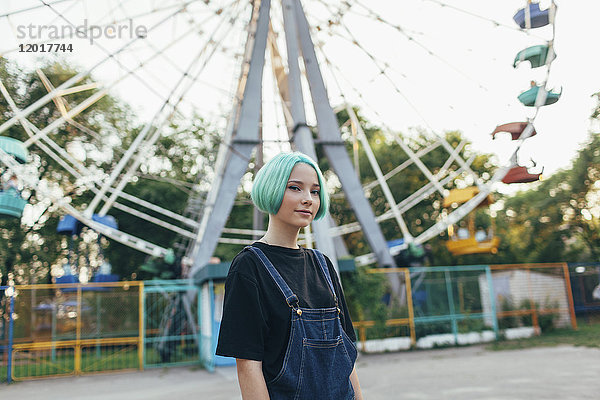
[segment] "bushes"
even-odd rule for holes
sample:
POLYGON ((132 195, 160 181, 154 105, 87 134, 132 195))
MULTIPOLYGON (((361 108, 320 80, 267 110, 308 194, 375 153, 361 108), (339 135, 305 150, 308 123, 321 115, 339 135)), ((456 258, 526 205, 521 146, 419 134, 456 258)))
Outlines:
POLYGON ((358 267, 355 272, 342 274, 342 283, 348 308, 353 321, 372 320, 376 322, 376 328, 385 329, 385 322, 388 317, 388 309, 383 300, 387 290, 387 284, 384 276, 377 274, 368 274, 365 267, 358 267))
MULTIPOLYGON (((537 315, 538 325, 543 332, 551 331, 555 329, 555 323, 558 318, 558 314, 553 311, 543 311, 546 310, 555 310, 559 305, 554 302, 546 301, 541 308, 539 304, 528 299, 523 299, 516 308, 509 299, 503 298, 500 304, 501 309, 499 311, 507 312, 514 311, 528 311, 532 310, 532 306, 537 315)), ((533 314, 529 312, 527 313, 520 313, 520 315, 508 315, 498 319, 500 329, 516 328, 522 326, 533 326, 533 314)))

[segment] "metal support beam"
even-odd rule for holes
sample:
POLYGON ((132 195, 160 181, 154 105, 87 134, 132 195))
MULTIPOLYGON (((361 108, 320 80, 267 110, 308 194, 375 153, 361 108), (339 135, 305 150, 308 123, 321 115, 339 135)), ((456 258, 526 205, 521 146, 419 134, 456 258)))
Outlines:
POLYGON ((259 143, 258 137, 262 97, 262 78, 265 60, 266 43, 269 26, 270 0, 262 0, 260 6, 247 78, 240 110, 238 127, 229 144, 223 167, 220 171, 221 176, 220 184, 213 186, 210 192, 191 256, 193 265, 189 275, 192 279, 197 272, 206 265, 214 251, 233 205, 239 184, 248 167, 248 163, 254 148, 259 143))
MULTIPOLYGON (((314 160, 318 161, 311 130, 309 128, 306 123, 306 117, 302 92, 300 69, 298 62, 299 53, 298 44, 298 33, 294 11, 293 0, 282 0, 283 9, 284 25, 288 59, 288 90, 292 120, 291 135, 292 141, 298 150, 306 154, 314 160)), ((329 221, 329 216, 328 215, 317 221, 312 221, 312 226, 318 249, 328 256, 334 265, 335 269, 339 275, 339 269, 333 240, 329 233, 330 226, 329 221)))
POLYGON ((333 143, 343 143, 335 115, 330 105, 324 83, 317 60, 307 21, 300 2, 295 0, 294 3, 301 48, 317 121, 319 137, 323 140, 323 147, 329 160, 340 180, 347 199, 354 211, 356 216, 362 227, 364 235, 375 254, 378 261, 382 266, 396 266, 389 250, 387 244, 379 226, 375 220, 375 216, 370 204, 364 195, 360 182, 354 173, 354 169, 345 147, 333 143))

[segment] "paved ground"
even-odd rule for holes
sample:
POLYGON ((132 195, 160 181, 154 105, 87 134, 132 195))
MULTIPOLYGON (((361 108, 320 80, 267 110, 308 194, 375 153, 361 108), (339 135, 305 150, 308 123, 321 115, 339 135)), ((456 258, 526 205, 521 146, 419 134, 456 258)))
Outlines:
MULTIPOLYGON (((377 355, 361 355, 357 367, 366 400, 400 399, 429 400, 451 399, 470 400, 543 400, 547 399, 576 400, 600 398, 600 349, 594 349, 573 347, 537 348, 524 350, 492 352, 478 346, 463 348, 409 352, 377 355)), ((0 386, 0 400, 6 400, 139 400, 194 400, 240 400, 236 378, 235 367, 219 368, 214 375, 200 369, 176 368, 128 373, 42 380, 0 386)))

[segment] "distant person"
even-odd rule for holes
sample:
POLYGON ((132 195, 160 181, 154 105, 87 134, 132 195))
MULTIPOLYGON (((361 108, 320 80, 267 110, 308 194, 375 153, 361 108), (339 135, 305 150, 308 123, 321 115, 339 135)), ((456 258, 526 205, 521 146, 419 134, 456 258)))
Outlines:
POLYGON ((487 238, 487 234, 485 230, 481 227, 479 227, 477 231, 475 233, 475 239, 477 242, 481 242, 486 240, 487 238))
POLYGON ((463 239, 468 239, 470 235, 469 232, 469 231, 464 224, 464 222, 461 222, 461 224, 458 229, 457 231, 457 235, 458 239, 462 240, 463 239))
POLYGON ((309 225, 312 220, 326 217, 329 201, 324 179, 318 165, 305 154, 296 153, 280 153, 262 167, 255 177, 251 194, 254 204, 269 215, 268 229, 263 237, 240 252, 233 261, 226 280, 223 311, 216 355, 236 357, 239 384, 243 399, 268 399, 272 400, 303 399, 328 399, 340 400, 363 399, 354 364, 357 356, 356 339, 340 283, 330 260, 320 252, 297 246, 299 230, 309 225))
POLYGON ((8 181, 5 182, 4 187, 4 191, 8 191, 12 189, 18 193, 19 194, 20 194, 17 176, 13 174, 12 174, 8 181))
POLYGON ((592 294, 593 299, 598 300, 600 300, 600 284, 593 289, 592 294))

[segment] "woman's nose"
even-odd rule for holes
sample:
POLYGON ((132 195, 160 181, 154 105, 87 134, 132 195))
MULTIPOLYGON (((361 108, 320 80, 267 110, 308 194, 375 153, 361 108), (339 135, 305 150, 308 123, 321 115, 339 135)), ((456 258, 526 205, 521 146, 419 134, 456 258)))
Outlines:
POLYGON ((309 192, 304 192, 303 199, 302 197, 302 202, 305 204, 312 204, 312 200, 311 195, 309 192))

